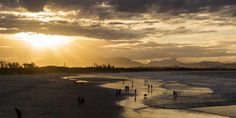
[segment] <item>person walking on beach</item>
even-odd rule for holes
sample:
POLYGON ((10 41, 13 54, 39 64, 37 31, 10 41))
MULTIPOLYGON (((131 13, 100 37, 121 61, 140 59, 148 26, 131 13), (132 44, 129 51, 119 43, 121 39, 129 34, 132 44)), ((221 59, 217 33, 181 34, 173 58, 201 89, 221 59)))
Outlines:
POLYGON ((120 96, 121 94, 121 90, 120 88, 118 92, 119 94, 120 96))
POLYGON ((13 109, 15 110, 18 118, 21 118, 22 114, 20 110, 17 108, 13 109))
POLYGON ((133 84, 134 82, 132 80, 132 87, 133 89, 133 84))
POLYGON ((78 100, 78 106, 82 105, 81 104, 81 97, 79 95, 78 100))
POLYGON ((119 96, 119 89, 116 89, 116 96, 119 96))
POLYGON ((137 89, 135 89, 135 95, 137 95, 137 89))
POLYGON ((173 99, 176 100, 177 100, 178 94, 174 89, 173 94, 173 99))
POLYGON ((84 105, 85 104, 85 100, 82 96, 81 98, 81 104, 84 105))

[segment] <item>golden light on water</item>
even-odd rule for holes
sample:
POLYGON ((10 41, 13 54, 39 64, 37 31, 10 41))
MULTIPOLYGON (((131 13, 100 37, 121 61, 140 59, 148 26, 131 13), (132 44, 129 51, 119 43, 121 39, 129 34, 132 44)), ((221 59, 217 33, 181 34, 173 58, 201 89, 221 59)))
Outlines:
POLYGON ((52 35, 42 34, 27 32, 21 32, 23 33, 18 33, 13 36, 18 40, 22 40, 29 44, 33 47, 37 49, 50 48, 55 48, 60 46, 67 45, 74 39, 71 37, 56 35, 52 35))

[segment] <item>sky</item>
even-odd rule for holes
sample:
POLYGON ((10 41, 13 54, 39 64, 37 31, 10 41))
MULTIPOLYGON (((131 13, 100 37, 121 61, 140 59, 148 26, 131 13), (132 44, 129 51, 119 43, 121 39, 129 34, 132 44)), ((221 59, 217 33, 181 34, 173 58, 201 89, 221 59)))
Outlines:
POLYGON ((0 0, 0 60, 8 61, 27 62, 35 62, 39 65, 62 65, 66 63, 70 66, 88 66, 101 60, 108 58, 124 57, 132 60, 147 63, 151 61, 166 59, 174 57, 183 62, 215 61, 226 62, 235 62, 236 58, 236 0, 36 0, 0 0))

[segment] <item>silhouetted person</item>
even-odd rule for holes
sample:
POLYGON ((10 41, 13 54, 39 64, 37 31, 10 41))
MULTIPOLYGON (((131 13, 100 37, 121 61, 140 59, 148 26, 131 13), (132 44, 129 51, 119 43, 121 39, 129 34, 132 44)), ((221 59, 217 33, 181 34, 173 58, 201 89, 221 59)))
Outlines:
POLYGON ((178 93, 175 91, 173 91, 173 99, 176 100, 178 96, 178 93))
POLYGON ((135 88, 135 95, 137 95, 137 90, 135 88))
POLYGON ((151 89, 153 89, 153 85, 151 85, 151 89))
POLYGON ((144 98, 146 101, 147 98, 147 94, 144 94, 144 98))
POLYGON ((17 108, 13 109, 15 110, 18 118, 21 118, 22 114, 20 110, 17 108))
POLYGON ((150 89, 150 85, 148 85, 148 89, 150 89))
POLYGON ((82 105, 81 104, 81 97, 79 95, 78 100, 78 106, 82 105))
POLYGON ((116 89, 116 96, 119 96, 119 91, 120 90, 116 89))
POLYGON ((118 93, 119 93, 120 96, 121 94, 121 90, 120 88, 118 93))
POLYGON ((125 86, 125 90, 126 92, 129 91, 129 86, 125 86))
POLYGON ((85 100, 82 96, 81 98, 81 103, 82 105, 85 104, 85 100))

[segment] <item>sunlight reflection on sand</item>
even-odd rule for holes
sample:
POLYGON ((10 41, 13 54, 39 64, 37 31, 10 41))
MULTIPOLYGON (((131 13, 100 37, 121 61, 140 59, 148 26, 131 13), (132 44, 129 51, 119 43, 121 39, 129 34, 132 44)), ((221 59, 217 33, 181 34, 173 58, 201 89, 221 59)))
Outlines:
MULTIPOLYGON (((122 89, 122 93, 124 93, 124 97, 126 97, 126 99, 117 102, 117 104, 123 107, 124 111, 122 115, 125 118, 140 118, 138 117, 145 118, 180 118, 184 117, 189 118, 226 118, 228 117, 208 113, 200 112, 197 111, 193 109, 166 109, 155 107, 150 107, 151 105, 155 106, 155 101, 160 102, 159 96, 166 95, 166 94, 171 96, 174 89, 175 90, 180 91, 182 95, 191 96, 195 96, 200 95, 209 94, 213 92, 211 89, 203 87, 196 87, 190 86, 183 84, 181 84, 175 81, 163 82, 162 80, 145 78, 140 77, 135 79, 127 77, 121 76, 114 76, 110 75, 110 76, 99 74, 98 75, 94 74, 95 75, 84 75, 65 77, 62 79, 67 79, 73 81, 87 81, 82 79, 87 78, 102 78, 115 79, 119 79, 123 80, 123 81, 107 83, 102 84, 101 87, 109 88, 114 89, 122 89), (153 89, 152 90, 148 89, 148 86, 144 84, 144 80, 148 80, 149 85, 153 85, 153 89), (125 93, 124 89, 126 85, 130 87, 130 91, 125 93), (135 98, 134 91, 136 89, 137 89, 137 94, 135 98), (144 94, 147 94, 147 99, 144 99, 144 94), (134 94, 130 96, 125 96, 128 94, 134 94), (165 86, 166 89, 162 88, 162 86, 165 86), (132 85, 132 80, 133 82, 133 88, 132 85)), ((166 100, 164 100, 164 102, 169 102, 166 100)), ((170 101, 171 99, 173 97, 170 97, 170 101)))
MULTIPOLYGON (((184 110, 165 109, 157 108, 153 108, 146 105, 144 103, 149 101, 150 99, 151 98, 155 96, 159 96, 167 92, 167 90, 160 87, 162 85, 161 81, 155 80, 149 80, 149 84, 150 83, 154 86, 152 92, 148 91, 148 90, 147 86, 144 86, 144 79, 139 79, 135 80, 132 81, 134 81, 133 88, 131 86, 132 86, 132 82, 130 81, 125 81, 125 84, 122 84, 122 82, 116 83, 110 83, 102 85, 102 87, 117 89, 119 88, 124 89, 124 86, 128 86, 127 85, 131 87, 130 93, 134 93, 134 89, 137 89, 137 97, 133 96, 127 97, 127 99, 120 101, 117 104, 121 105, 125 109, 123 114, 124 118, 135 118, 139 117, 146 118, 157 118, 155 117, 162 118, 180 118, 184 117, 189 118, 223 118, 225 117, 206 113, 192 111, 184 110), (148 94, 148 96, 147 100, 144 100, 144 98, 143 94, 148 94)), ((208 89, 203 89, 205 88, 197 89, 196 87, 191 90, 196 93, 198 93, 213 92, 208 89)))

